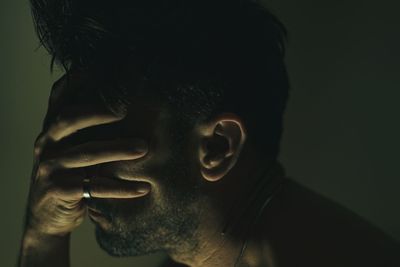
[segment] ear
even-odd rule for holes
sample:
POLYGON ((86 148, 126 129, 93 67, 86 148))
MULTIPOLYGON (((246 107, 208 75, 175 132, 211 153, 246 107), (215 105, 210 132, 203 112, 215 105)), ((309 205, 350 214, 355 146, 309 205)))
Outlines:
POLYGON ((217 181, 224 177, 236 163, 246 140, 246 130, 241 118, 234 114, 230 113, 222 113, 209 121, 200 125, 199 130, 200 134, 199 157, 201 174, 207 181, 217 181))

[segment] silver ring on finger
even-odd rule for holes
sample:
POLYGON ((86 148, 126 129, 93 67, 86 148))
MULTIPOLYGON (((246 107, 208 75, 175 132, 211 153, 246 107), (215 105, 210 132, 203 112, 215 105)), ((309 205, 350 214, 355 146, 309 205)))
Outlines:
POLYGON ((90 199, 92 197, 90 191, 90 180, 89 178, 85 178, 83 181, 83 198, 88 199, 90 199))

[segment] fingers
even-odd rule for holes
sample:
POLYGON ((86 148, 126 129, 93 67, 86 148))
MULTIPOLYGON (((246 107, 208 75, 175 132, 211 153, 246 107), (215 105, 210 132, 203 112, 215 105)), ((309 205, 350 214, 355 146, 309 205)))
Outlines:
POLYGON ((141 139, 116 139, 118 140, 106 141, 95 141, 76 146, 67 150, 60 155, 44 161, 42 165, 52 168, 75 168, 86 167, 98 164, 116 161, 133 160, 143 157, 147 152, 147 147, 145 141, 141 139))
MULTIPOLYGON (((115 198, 119 199, 136 198, 146 195, 151 191, 151 186, 149 183, 138 181, 130 181, 119 179, 104 177, 89 177, 90 181, 88 186, 90 194, 92 198, 115 198)), ((85 176, 84 171, 76 170, 64 170, 58 172, 50 177, 48 181, 47 197, 61 199, 66 204, 70 203, 71 208, 75 208, 77 204, 83 197, 83 180, 89 178, 85 176)))
POLYGON ((93 177, 90 182, 89 189, 90 187, 90 193, 93 198, 116 198, 120 199, 129 198, 134 198, 141 197, 149 193, 151 189, 151 187, 149 183, 133 181, 120 180, 112 179, 101 177, 93 177))
POLYGON ((58 116, 55 122, 52 123, 45 132, 42 133, 37 139, 35 143, 35 154, 39 155, 42 151, 48 142, 56 142, 64 138, 69 136, 78 131, 82 129, 94 126, 116 122, 122 120, 124 117, 124 115, 116 115, 107 110, 99 111, 98 109, 87 107, 82 108, 71 108, 67 111, 65 111, 58 116))
POLYGON ((64 74, 64 75, 55 82, 53 83, 48 101, 48 109, 46 113, 46 115, 44 119, 42 128, 47 128, 47 124, 48 125, 51 118, 54 113, 54 111, 59 104, 61 97, 66 90, 67 86, 66 85, 67 75, 64 74))
POLYGON ((77 90, 79 90, 84 86, 83 81, 83 74, 75 72, 70 72, 69 74, 65 74, 55 82, 53 84, 50 94, 48 102, 48 108, 43 124, 43 129, 48 128, 49 124, 53 118, 57 110, 61 107, 63 102, 65 102, 67 97, 72 95, 71 93, 77 90))
POLYGON ((72 102, 68 102, 67 99, 71 100, 73 95, 78 92, 84 91, 86 86, 93 86, 93 84, 89 84, 85 76, 78 72, 71 72, 71 73, 64 75, 57 81, 53 85, 49 100, 49 105, 42 132, 35 142, 35 156, 39 157, 47 145, 61 140, 71 135, 76 132, 85 128, 116 122, 122 120, 126 114, 117 114, 106 108, 106 106, 102 103, 94 104, 91 106, 87 105, 81 106, 71 106, 72 102))
POLYGON ((104 106, 101 107, 97 106, 67 107, 62 103, 71 97, 73 92, 79 90, 83 90, 82 86, 87 86, 82 75, 79 73, 69 73, 69 75, 65 74, 53 84, 50 96, 48 110, 43 125, 43 131, 37 139, 35 143, 35 154, 38 154, 48 142, 56 142, 82 129, 93 126, 115 122, 124 118, 125 114, 116 114, 109 110, 104 106))
POLYGON ((125 116, 118 116, 113 114, 108 111, 101 112, 97 111, 89 110, 86 107, 84 112, 78 109, 72 109, 68 112, 62 114, 58 118, 53 124, 51 124, 47 131, 41 134, 37 139, 35 143, 34 151, 36 156, 39 156, 45 148, 47 144, 56 142, 80 130, 88 127, 120 121, 125 116))
POLYGON ((47 138, 53 141, 58 141, 82 129, 103 124, 106 124, 118 121, 124 118, 120 116, 114 114, 107 110, 101 111, 88 107, 84 108, 80 108, 70 109, 66 112, 64 112, 58 116, 56 120, 49 128, 47 132, 47 138))
MULTIPOLYGON (((29 224, 44 233, 57 234, 64 234, 69 233, 79 225, 84 217, 86 203, 82 201, 84 188, 83 180, 87 178, 87 167, 102 163, 125 160, 133 160, 143 156, 148 152, 144 140, 132 139, 119 139, 111 141, 95 142, 88 143, 66 149, 66 145, 76 143, 72 137, 71 142, 63 142, 66 138, 80 130, 94 126, 116 122, 124 118, 125 114, 117 115, 100 104, 95 106, 70 107, 66 109, 64 104, 72 104, 76 101, 66 101, 67 97, 73 100, 71 90, 76 90, 83 87, 79 78, 73 80, 80 83, 76 88, 63 77, 54 85, 49 101, 49 107, 44 124, 42 133, 35 142, 35 160, 32 174, 29 204, 29 224)), ((90 177, 91 181, 89 189, 93 198, 133 198, 145 195, 150 191, 151 185, 143 182, 133 182, 102 177, 90 177)))

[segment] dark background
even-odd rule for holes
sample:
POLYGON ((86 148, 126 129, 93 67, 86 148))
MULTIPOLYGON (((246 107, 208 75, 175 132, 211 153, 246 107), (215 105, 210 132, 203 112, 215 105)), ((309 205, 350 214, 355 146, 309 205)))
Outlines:
MULTIPOLYGON (((364 0, 330 1, 326 0, 270 0, 268 4, 287 26, 290 34, 287 61, 293 87, 286 117, 286 124, 281 159, 291 177, 348 207, 380 227, 389 234, 400 240, 400 212, 398 207, 400 202, 399 140, 400 132, 399 120, 400 108, 398 104, 400 95, 399 57, 400 35, 399 2, 387 0, 376 1, 364 0)), ((53 82, 59 77, 60 73, 50 75, 48 69, 49 58, 43 49, 35 50, 38 44, 33 27, 27 0, 0 0, 0 123, 1 127, 0 150, 0 181, 2 214, 0 221, 1 236, 0 241, 0 266, 14 266, 21 233, 32 159, 32 143, 40 128, 41 121, 46 109, 48 93, 53 82)), ((95 242, 92 226, 87 222, 72 235, 72 267, 100 266, 156 266, 163 254, 133 259, 113 259, 101 251, 95 242)))

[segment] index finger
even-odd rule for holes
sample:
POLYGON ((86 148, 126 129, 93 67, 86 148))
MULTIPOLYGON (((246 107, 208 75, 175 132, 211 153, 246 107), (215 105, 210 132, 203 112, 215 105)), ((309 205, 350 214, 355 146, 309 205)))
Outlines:
POLYGON ((121 114, 117 115, 108 110, 100 110, 88 107, 71 107, 59 114, 56 120, 49 126, 47 130, 40 134, 35 143, 35 151, 36 155, 40 154, 44 147, 50 142, 55 142, 65 138, 82 129, 99 125, 113 123, 122 120, 125 116, 125 114, 121 114))
POLYGON ((59 109, 63 100, 67 97, 68 93, 72 89, 78 89, 79 85, 78 85, 83 79, 83 75, 75 71, 71 71, 61 76, 58 80, 53 83, 48 101, 48 109, 45 118, 43 122, 43 129, 47 128, 52 118, 55 114, 57 109, 59 109))
POLYGON ((138 159, 144 157, 148 151, 147 144, 145 140, 137 138, 132 138, 124 139, 120 139, 105 141, 93 141, 70 148, 59 155, 43 159, 42 165, 47 167, 58 168, 77 168, 86 167, 108 162, 132 160, 138 159))

